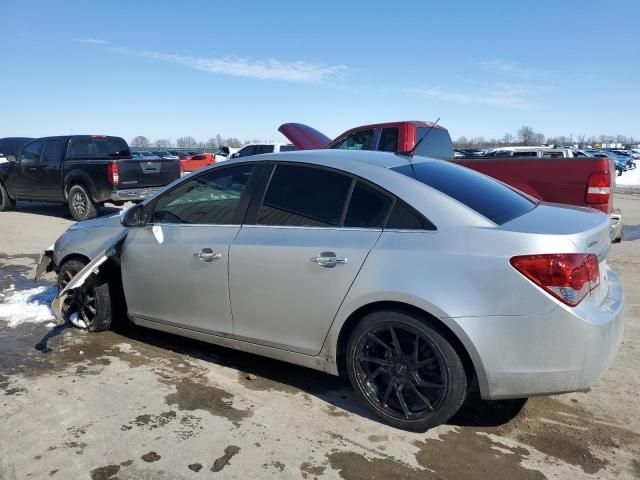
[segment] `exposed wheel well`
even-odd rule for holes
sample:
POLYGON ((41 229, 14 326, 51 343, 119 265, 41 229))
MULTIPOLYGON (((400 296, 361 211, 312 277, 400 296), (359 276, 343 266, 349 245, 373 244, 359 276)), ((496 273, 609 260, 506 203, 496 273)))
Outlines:
POLYGON ((467 376, 468 384, 470 390, 478 390, 477 375, 471 357, 462 343, 452 330, 436 317, 423 310, 412 305, 406 304, 400 302, 382 301, 372 303, 364 306, 353 312, 344 323, 338 337, 336 356, 337 360, 337 365, 340 376, 347 378, 346 367, 346 351, 349 338, 352 332, 360 320, 366 315, 375 311, 389 310, 398 311, 410 314, 420 319, 434 328, 450 342, 462 360, 467 376))

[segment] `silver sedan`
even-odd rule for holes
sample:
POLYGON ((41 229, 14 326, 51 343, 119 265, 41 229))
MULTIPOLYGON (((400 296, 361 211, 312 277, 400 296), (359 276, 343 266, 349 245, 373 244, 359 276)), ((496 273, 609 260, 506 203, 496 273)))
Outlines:
POLYGON ((623 291, 617 276, 607 267, 608 216, 594 210, 541 203, 484 175, 444 161, 388 153, 328 150, 271 154, 229 161, 188 175, 120 215, 77 223, 58 239, 53 250, 45 253, 40 270, 53 269, 59 273, 60 293, 53 306, 60 318, 92 331, 108 329, 114 321, 126 315, 135 324, 271 357, 348 378, 365 403, 388 423, 404 429, 423 430, 446 421, 460 408, 469 391, 476 388, 484 399, 503 399, 586 389, 604 373, 613 360, 621 340, 623 291))

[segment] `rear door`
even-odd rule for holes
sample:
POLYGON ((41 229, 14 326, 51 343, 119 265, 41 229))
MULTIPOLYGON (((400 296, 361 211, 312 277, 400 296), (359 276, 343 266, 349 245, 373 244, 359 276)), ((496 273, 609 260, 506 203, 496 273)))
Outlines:
POLYGON ((61 168, 66 145, 66 139, 52 139, 46 141, 41 157, 41 165, 38 172, 37 182, 42 196, 50 200, 59 200, 64 202, 63 182, 61 168))
POLYGON ((315 166, 282 163, 275 166, 264 195, 254 195, 258 202, 250 208, 247 220, 232 244, 230 252, 230 292, 234 323, 234 336, 242 340, 311 355, 318 354, 335 315, 370 250, 378 239, 391 201, 387 195, 371 187, 361 184, 345 173, 315 166))

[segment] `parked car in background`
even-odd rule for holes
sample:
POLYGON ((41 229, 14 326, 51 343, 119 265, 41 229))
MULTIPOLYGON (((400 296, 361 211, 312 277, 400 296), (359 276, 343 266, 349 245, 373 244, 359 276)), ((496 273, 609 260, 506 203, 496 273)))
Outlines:
POLYGON ((481 157, 454 158, 452 142, 446 128, 426 122, 404 121, 369 125, 353 128, 340 135, 333 141, 313 128, 301 124, 291 123, 282 125, 278 130, 300 149, 317 149, 322 148, 388 151, 401 153, 415 150, 416 155, 446 159, 495 178, 540 200, 594 208, 609 214, 611 221, 611 239, 618 242, 622 236, 622 223, 620 215, 613 213, 613 163, 605 158, 573 158, 569 149, 553 149, 549 147, 522 147, 527 149, 511 149, 507 156, 492 158, 489 154, 481 157), (523 157, 513 156, 512 151, 529 154, 523 157))
POLYGON ((195 173, 123 214, 76 225, 57 239, 53 251, 45 252, 39 271, 48 268, 58 272, 60 292, 52 307, 60 321, 75 318, 78 325, 91 331, 109 330, 115 305, 124 307, 133 323, 348 377, 361 401, 389 425, 419 432, 446 422, 461 407, 469 391, 479 391, 483 399, 519 398, 588 389, 613 363, 623 333, 623 290, 617 275, 606 265, 609 245, 607 215, 594 210, 544 204, 486 176, 450 162, 378 152, 327 150, 281 153, 232 160, 195 173))
POLYGON ((23 145, 11 161, 0 164, 0 211, 14 209, 16 200, 31 200, 67 203, 72 216, 77 220, 84 220, 97 216, 97 206, 107 202, 122 204, 127 201, 140 201, 151 193, 180 177, 179 164, 174 160, 163 160, 157 157, 133 158, 127 143, 122 138, 102 135, 73 135, 32 139, 23 145))
POLYGON ((192 172, 209 165, 216 163, 216 158, 215 154, 205 153, 200 153, 191 156, 187 158, 180 159, 181 168, 184 174, 192 172))
POLYGON ((298 149, 294 145, 279 143, 263 143, 261 144, 253 144, 245 145, 236 152, 231 154, 231 158, 236 158, 269 153, 274 153, 297 150, 298 149))
POLYGON ((501 147, 493 149, 484 155, 486 157, 516 157, 521 158, 525 157, 546 158, 572 158, 580 156, 573 149, 567 148, 557 148, 546 146, 514 146, 512 147, 501 147))
POLYGON ((163 159, 170 160, 179 160, 179 157, 167 151, 152 151, 153 154, 163 159))

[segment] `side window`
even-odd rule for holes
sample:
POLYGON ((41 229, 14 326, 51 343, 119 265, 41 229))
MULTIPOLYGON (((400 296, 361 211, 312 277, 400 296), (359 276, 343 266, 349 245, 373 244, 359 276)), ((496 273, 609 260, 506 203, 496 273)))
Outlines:
POLYGON ((205 156, 203 155, 194 155, 193 157, 192 155, 192 160, 204 160, 205 158, 205 156))
POLYGON ((381 228, 387 215, 392 200, 386 195, 358 181, 351 196, 344 223, 344 227, 375 228, 381 228))
POLYGON ((262 145, 258 147, 257 152, 259 154, 273 153, 274 151, 274 146, 272 145, 262 145))
POLYGON ((20 163, 24 165, 31 165, 36 164, 40 162, 40 155, 42 150, 43 142, 38 141, 27 145, 23 150, 20 156, 20 163))
POLYGON ((416 129, 416 143, 428 133, 427 137, 421 142, 416 151, 416 154, 429 157, 438 158, 450 158, 454 156, 452 143, 449 134, 446 130, 439 128, 420 127, 416 129))
POLYGON ((153 223, 188 224, 210 224, 227 225, 236 223, 235 215, 254 167, 249 165, 243 165, 209 172, 186 182, 160 197, 156 205, 153 219, 153 223))
POLYGON ((45 144, 42 156, 42 162, 50 164, 59 164, 62 160, 64 145, 65 144, 64 140, 48 140, 45 144))
POLYGON ((303 166, 277 165, 274 171, 258 214, 258 224, 267 225, 296 226, 321 226, 330 227, 339 225, 346 198, 352 181, 351 177, 323 169, 303 166))
POLYGON ((378 150, 383 151, 390 152, 394 152, 398 151, 398 128, 383 128, 381 131, 381 135, 378 150))
POLYGON ((238 156, 241 157, 249 156, 257 154, 257 146, 255 145, 250 145, 243 148, 238 152, 238 156))
POLYGON ((403 201, 398 198, 385 227, 385 228, 390 229, 413 230, 436 230, 436 227, 413 208, 403 201))
POLYGON ((351 134, 331 148, 337 149, 356 150, 373 150, 374 129, 367 129, 355 132, 351 134))
POLYGON ((84 137, 76 137, 71 139, 71 145, 69 151, 69 157, 75 158, 92 157, 103 157, 107 156, 107 142, 106 138, 84 137))

